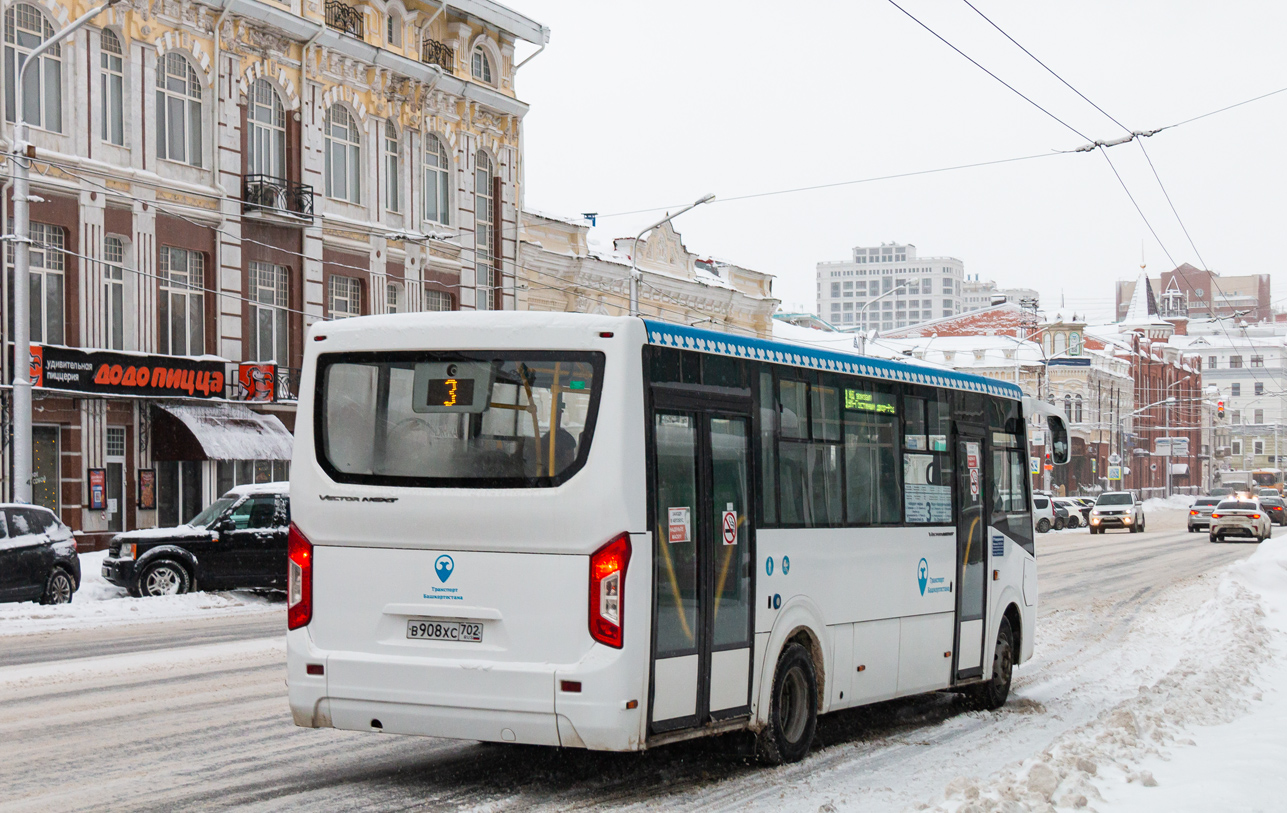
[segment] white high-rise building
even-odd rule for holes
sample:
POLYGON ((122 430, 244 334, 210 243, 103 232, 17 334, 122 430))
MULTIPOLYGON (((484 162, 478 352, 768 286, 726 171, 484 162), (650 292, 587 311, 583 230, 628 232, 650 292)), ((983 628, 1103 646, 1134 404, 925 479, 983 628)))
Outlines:
POLYGON ((817 287, 818 315, 841 328, 888 330, 911 326, 917 323, 960 314, 963 309, 964 266, 961 260, 950 257, 918 257, 915 245, 890 243, 874 247, 854 247, 852 260, 841 262, 822 262, 817 265, 817 287))

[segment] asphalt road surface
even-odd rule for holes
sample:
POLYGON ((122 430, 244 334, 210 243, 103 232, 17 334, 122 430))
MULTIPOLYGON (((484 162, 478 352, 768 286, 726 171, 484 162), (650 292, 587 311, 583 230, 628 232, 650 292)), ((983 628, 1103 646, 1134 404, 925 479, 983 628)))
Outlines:
POLYGON ((1058 638, 1016 673, 1015 693, 1005 713, 973 715, 953 696, 934 695, 823 716, 814 753, 804 764, 768 770, 745 757, 745 737, 687 743, 638 754, 610 754, 294 728, 286 703, 282 609, 246 617, 195 620, 0 638, 0 811, 38 811, 241 809, 259 810, 562 809, 606 806, 645 809, 774 809, 783 786, 803 786, 823 775, 870 777, 869 809, 900 809, 916 799, 929 798, 961 769, 950 762, 968 759, 973 770, 992 771, 1015 758, 1014 749, 1029 741, 1036 751, 1056 732, 1097 711, 1094 691, 1074 711, 1048 714, 1022 695, 1061 680, 1094 684, 1097 670, 1113 668, 1140 615, 1166 589, 1200 582, 1227 563, 1251 553, 1254 543, 1209 544, 1205 534, 1187 534, 1179 511, 1150 516, 1146 534, 1055 532, 1038 537, 1042 615, 1037 634, 1058 638))

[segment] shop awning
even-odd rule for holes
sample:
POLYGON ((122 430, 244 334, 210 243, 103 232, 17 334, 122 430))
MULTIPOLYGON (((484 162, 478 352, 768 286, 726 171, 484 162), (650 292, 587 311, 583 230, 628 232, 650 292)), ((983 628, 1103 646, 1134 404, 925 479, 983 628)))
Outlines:
POLYGON ((246 407, 234 404, 184 405, 155 404, 151 431, 155 460, 291 460, 294 436, 277 417, 252 411, 246 407))

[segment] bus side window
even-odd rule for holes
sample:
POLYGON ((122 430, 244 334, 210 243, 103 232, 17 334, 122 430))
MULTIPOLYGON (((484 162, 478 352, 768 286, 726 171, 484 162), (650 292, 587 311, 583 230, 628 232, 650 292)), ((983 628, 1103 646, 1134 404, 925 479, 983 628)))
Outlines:
POLYGON ((846 487, 846 519, 849 526, 865 526, 898 523, 901 519, 901 480, 898 464, 898 420, 895 395, 888 388, 859 380, 846 380, 843 389, 843 420, 846 487))
POLYGON ((993 453, 992 480, 993 490, 993 508, 991 524, 1004 533, 1030 553, 1035 552, 1032 524, 1027 494, 1028 478, 1028 469, 1024 450, 994 448, 993 453))
POLYGON ((759 468, 762 486, 762 497, 760 501, 762 514, 762 521, 766 524, 775 524, 777 520, 777 503, 775 442, 776 438, 778 413, 771 372, 765 370, 759 373, 759 397, 760 443, 761 458, 759 468))

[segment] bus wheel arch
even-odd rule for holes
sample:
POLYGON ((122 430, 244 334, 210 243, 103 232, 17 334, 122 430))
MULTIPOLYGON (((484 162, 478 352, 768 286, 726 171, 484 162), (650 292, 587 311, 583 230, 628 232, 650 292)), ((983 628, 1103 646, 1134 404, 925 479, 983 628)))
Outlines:
POLYGON ((1009 621, 1013 642, 1016 664, 1022 649, 1023 638, 1022 615, 1017 604, 1011 601, 1003 612, 1002 617, 1009 621))
POLYGON ((784 604, 775 621, 762 657, 760 674, 756 684, 751 729, 758 730, 768 722, 776 668, 783 651, 792 644, 801 644, 810 655, 816 680, 817 706, 820 714, 826 710, 827 663, 823 632, 827 628, 820 622, 821 614, 807 597, 797 596, 784 604))

